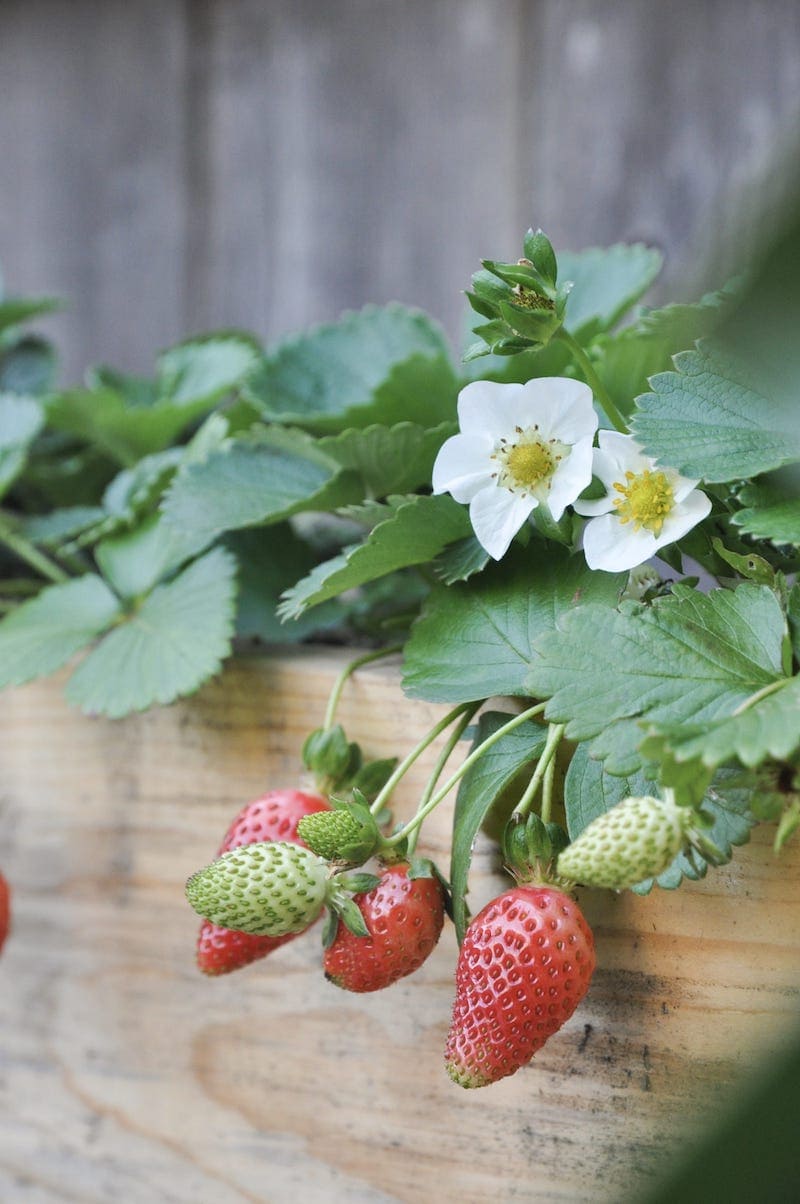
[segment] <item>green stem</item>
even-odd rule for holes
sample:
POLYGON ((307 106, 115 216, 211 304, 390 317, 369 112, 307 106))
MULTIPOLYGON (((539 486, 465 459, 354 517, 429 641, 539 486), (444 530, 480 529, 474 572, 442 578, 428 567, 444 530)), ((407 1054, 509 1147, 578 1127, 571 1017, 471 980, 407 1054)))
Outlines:
POLYGON ((783 688, 788 684, 789 678, 781 678, 763 687, 748 698, 733 711, 732 717, 735 717, 754 706, 764 698, 774 693, 783 688))
MULTIPOLYGON (((547 772, 552 764, 560 741, 564 731, 564 725, 551 724, 542 754, 538 761, 529 783, 522 797, 514 810, 514 814, 524 818, 529 812, 534 798, 543 779, 547 782, 547 772)), ((543 803, 541 811, 542 822, 549 822, 550 801, 543 796, 543 803), (545 803, 549 814, 545 815, 545 803)), ((552 793, 552 776, 550 789, 552 793)))
POLYGON ((627 424, 596 372, 591 360, 584 350, 574 337, 561 327, 556 336, 568 346, 584 375, 587 383, 591 388, 607 416, 618 431, 624 434, 629 433, 627 424))
POLYGON ((48 557, 22 536, 15 532, 4 518, 0 518, 0 541, 18 557, 52 582, 60 584, 70 580, 69 575, 48 557))
POLYGON ((329 731, 333 726, 335 714, 344 686, 351 675, 359 668, 374 661, 391 655, 402 650, 402 644, 395 644, 365 654, 353 660, 341 671, 333 685, 328 701, 323 727, 324 731, 329 731))
POLYGON ((395 769, 371 805, 370 810, 373 815, 378 814, 396 786, 408 770, 434 740, 452 723, 469 710, 471 714, 474 703, 465 703, 455 708, 436 724, 395 769))
POLYGON ((545 707, 546 703, 539 703, 527 709, 504 724, 472 751, 440 790, 439 789, 405 826, 386 841, 387 846, 396 845, 412 833, 447 795, 470 768, 492 747, 501 739, 526 721, 541 713, 545 707))
POLYGON ((540 810, 540 816, 543 823, 547 824, 551 821, 553 788, 556 765, 556 760, 554 755, 548 763, 544 776, 542 792, 542 804, 540 810))
MULTIPOLYGON (((447 762, 481 704, 477 702, 465 711, 448 738, 438 758, 427 783, 419 804, 418 811, 426 806, 430 799, 447 762)), ((412 855, 416 846, 421 827, 417 827, 410 835, 408 845, 408 854, 412 855)))

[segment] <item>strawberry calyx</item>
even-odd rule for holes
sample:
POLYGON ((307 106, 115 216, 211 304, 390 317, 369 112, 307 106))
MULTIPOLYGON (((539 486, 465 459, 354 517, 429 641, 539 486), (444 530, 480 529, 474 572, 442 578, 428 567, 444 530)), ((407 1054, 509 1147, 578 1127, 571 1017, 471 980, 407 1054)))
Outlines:
POLYGON ((525 816, 513 813, 503 833, 502 848, 505 867, 520 886, 550 886, 571 891, 573 883, 559 875, 556 868, 559 854, 569 843, 566 831, 558 824, 544 821, 535 813, 525 816))

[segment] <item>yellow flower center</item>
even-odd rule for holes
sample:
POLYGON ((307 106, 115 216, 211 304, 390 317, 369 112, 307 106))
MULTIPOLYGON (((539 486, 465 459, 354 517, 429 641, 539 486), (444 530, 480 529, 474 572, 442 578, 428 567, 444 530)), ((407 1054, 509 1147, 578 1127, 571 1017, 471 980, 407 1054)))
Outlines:
POLYGON ((510 449, 506 462, 508 471, 514 478, 518 485, 531 489, 552 475, 555 467, 553 454, 547 445, 538 440, 530 443, 518 443, 510 449))
POLYGON ((660 535, 664 523, 674 504, 674 495, 672 487, 664 472, 647 470, 637 474, 630 471, 625 473, 625 483, 615 481, 613 488, 622 495, 614 501, 621 523, 633 522, 635 531, 643 527, 653 532, 656 536, 660 535))
POLYGON ((569 449, 555 439, 544 440, 539 433, 538 423, 529 428, 515 427, 516 438, 513 442, 504 438, 499 441, 492 456, 498 465, 498 471, 493 475, 499 485, 524 497, 531 493, 541 501, 545 500, 553 476, 560 462, 569 449))

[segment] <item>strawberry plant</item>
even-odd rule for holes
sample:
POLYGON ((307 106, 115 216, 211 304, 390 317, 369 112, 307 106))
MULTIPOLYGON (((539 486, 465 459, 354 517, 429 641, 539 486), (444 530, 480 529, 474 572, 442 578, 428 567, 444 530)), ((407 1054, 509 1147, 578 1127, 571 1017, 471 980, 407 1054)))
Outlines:
POLYGON ((5 301, 0 311, 0 686, 19 684, 69 665, 66 698, 88 713, 116 718, 189 695, 219 671, 239 641, 336 641, 359 649, 301 754, 319 806, 287 794, 273 813, 262 799, 237 818, 212 864, 189 879, 189 898, 204 918, 197 958, 208 974, 244 965, 300 934, 327 911, 325 968, 334 981, 351 990, 377 990, 410 973, 435 944, 446 903, 462 946, 447 1066, 463 1086, 484 1085, 521 1067, 570 1014, 587 988, 595 954, 573 894, 580 885, 615 890, 674 889, 730 859, 757 823, 771 824, 776 855, 800 825, 800 436, 796 415, 795 286, 782 267, 792 259, 792 240, 762 251, 749 276, 689 302, 647 309, 641 302, 662 266, 659 252, 639 244, 558 255, 543 232, 530 230, 515 262, 484 261, 466 296, 475 315, 474 340, 457 362, 433 319, 403 305, 372 306, 267 348, 247 332, 210 333, 163 351, 148 379, 94 366, 81 388, 56 388, 48 345, 23 330, 50 303, 5 301), (418 745, 394 761, 370 762, 334 718, 348 674, 389 651, 400 654, 406 696, 451 708, 418 745), (501 835, 507 864, 517 881, 471 921, 467 893, 473 841, 480 829, 501 835), (422 872, 415 848, 428 815, 455 793, 450 867, 422 872), (438 742, 440 746, 415 814, 393 826, 386 803, 410 766, 438 742), (461 742, 470 742, 459 768, 445 777, 447 760, 461 742), (502 711, 486 707, 498 695, 512 701, 502 711), (530 946, 544 938, 548 963, 530 946), (420 940, 405 939, 409 917, 420 940))

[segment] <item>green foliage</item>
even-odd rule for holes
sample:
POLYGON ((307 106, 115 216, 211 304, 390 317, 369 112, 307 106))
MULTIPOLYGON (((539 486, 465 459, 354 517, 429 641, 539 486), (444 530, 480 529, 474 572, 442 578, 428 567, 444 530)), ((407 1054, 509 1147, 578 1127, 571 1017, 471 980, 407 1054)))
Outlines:
POLYGON ((609 772, 628 775, 640 767, 644 724, 693 724, 728 718, 755 693, 783 678, 784 614, 772 589, 745 582, 734 591, 717 590, 706 596, 686 586, 676 586, 671 596, 657 599, 652 606, 624 602, 617 611, 595 605, 580 606, 561 617, 558 629, 542 636, 535 644, 537 656, 526 679, 531 695, 549 698, 548 719, 567 724, 567 735, 574 740, 591 740, 592 755, 606 761, 609 772))
POLYGON ((283 344, 266 356, 247 384, 245 395, 265 419, 300 426, 316 433, 334 433, 352 427, 365 427, 377 423, 388 426, 407 420, 429 428, 454 419, 457 385, 442 332, 424 313, 397 305, 382 307, 369 306, 359 312, 347 314, 336 324, 321 326, 283 344))
MULTIPOLYGON (((466 773, 459 786, 455 807, 450 871, 454 921, 459 942, 462 940, 467 923, 467 907, 466 898, 469 872, 475 838, 484 819, 502 793, 526 767, 531 766, 542 755, 548 730, 530 720, 502 736, 466 773)), ((491 711, 481 715, 472 747, 474 751, 511 718, 508 714, 491 711)))
POLYGON ((471 584, 440 587, 432 592, 405 648, 403 687, 409 697, 456 703, 477 700, 495 695, 528 695, 530 674, 535 657, 535 639, 552 630, 568 610, 592 602, 598 608, 614 606, 625 583, 626 575, 591 573, 582 557, 539 541, 484 572, 471 584))
POLYGON ((592 248, 576 253, 561 253, 559 257, 559 274, 562 281, 572 281, 572 288, 566 302, 565 327, 582 341, 613 328, 628 310, 643 296, 660 272, 663 260, 659 251, 641 244, 617 244, 607 248, 592 248))
POLYGON ((318 449, 342 466, 358 473, 363 483, 363 489, 379 498, 392 494, 407 493, 430 482, 435 457, 444 440, 457 431, 454 423, 445 423, 428 429, 417 423, 403 422, 392 426, 372 425, 363 429, 348 429, 334 436, 321 437, 317 442, 318 449))
POLYGON ((687 476, 711 482, 726 482, 748 477, 800 459, 800 434, 795 399, 769 396, 750 366, 718 343, 703 339, 694 351, 683 352, 675 358, 675 371, 658 375, 651 380, 652 392, 637 399, 638 411, 633 420, 633 431, 647 452, 687 476))
POLYGON ((746 533, 758 539, 767 539, 777 544, 788 544, 800 546, 800 483, 797 476, 797 465, 792 465, 790 469, 784 469, 764 477, 744 487, 737 495, 737 500, 744 508, 732 515, 732 522, 746 533))
POLYGON ((64 665, 73 655, 118 619, 120 612, 119 602, 107 585, 96 575, 88 574, 73 580, 44 589, 38 596, 22 604, 0 622, 0 686, 17 685, 50 673, 64 665))
POLYGON ((19 396, 12 393, 0 393, 0 499, 26 466, 28 447, 39 433, 44 423, 44 414, 40 403, 32 397, 19 396))
POLYGON ((236 563, 230 554, 218 547, 188 567, 170 583, 159 586, 89 653, 73 674, 66 688, 67 699, 89 713, 117 717, 158 704, 166 704, 193 691, 219 669, 222 661, 230 652, 234 621, 236 563))
POLYGON ((309 608, 337 595, 405 567, 428 562, 448 544, 465 536, 470 526, 464 510, 446 496, 415 496, 402 505, 388 518, 373 527, 362 543, 349 547, 341 554, 317 566, 293 588, 286 592, 279 608, 280 615, 286 619, 293 619, 309 608))

